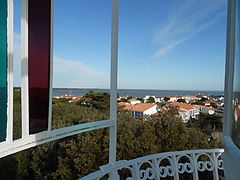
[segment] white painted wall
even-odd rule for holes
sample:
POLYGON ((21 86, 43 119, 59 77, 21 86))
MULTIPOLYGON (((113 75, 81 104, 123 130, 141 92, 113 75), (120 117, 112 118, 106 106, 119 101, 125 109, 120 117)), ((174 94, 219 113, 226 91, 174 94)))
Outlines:
MULTIPOLYGON (((200 109, 198 108, 194 108, 196 109, 187 110, 184 112, 179 112, 179 115, 182 117, 183 121, 183 122, 187 122, 191 117, 194 118, 196 118, 197 114, 198 116, 200 112, 200 109)), ((184 110, 186 109, 181 109, 184 110)))
POLYGON ((154 105, 154 106, 150 108, 143 112, 143 115, 151 115, 157 113, 157 105, 154 105))
POLYGON ((141 103, 141 101, 139 100, 131 100, 128 102, 132 105, 141 103))

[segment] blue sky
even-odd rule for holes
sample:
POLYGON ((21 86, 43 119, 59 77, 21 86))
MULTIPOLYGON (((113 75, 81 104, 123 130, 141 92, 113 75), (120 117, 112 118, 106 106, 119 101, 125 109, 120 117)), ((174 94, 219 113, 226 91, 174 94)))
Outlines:
MULTIPOLYGON (((224 78, 225 53, 226 33, 227 0, 173 0, 169 1, 163 0, 119 0, 119 88, 144 89, 205 90, 223 90, 224 78)), ((110 88, 110 64, 111 20, 111 0, 56 0, 54 7, 54 79, 53 83, 54 87, 106 88, 110 88)), ((19 25, 20 19, 16 17, 15 40, 19 42, 19 25)), ((16 11, 16 16, 19 12, 18 2, 15 7, 16 11)), ((20 80, 15 78, 16 86, 20 80)), ((15 58, 15 64, 19 64, 17 58, 15 58)), ((17 73, 20 71, 15 68, 17 73)), ((16 50, 18 46, 16 43, 16 50)))

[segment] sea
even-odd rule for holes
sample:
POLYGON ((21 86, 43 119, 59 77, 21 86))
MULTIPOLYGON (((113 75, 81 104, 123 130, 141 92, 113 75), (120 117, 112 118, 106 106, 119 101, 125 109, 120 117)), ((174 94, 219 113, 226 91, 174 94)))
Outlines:
MULTIPOLYGON (((148 95, 151 96, 161 97, 164 96, 176 96, 195 95, 202 95, 219 96, 223 96, 225 92, 221 91, 210 91, 198 90, 200 91, 194 90, 155 90, 137 89, 118 89, 118 96, 124 97, 122 96, 140 97, 144 97, 148 95)), ((53 88, 53 96, 61 96, 67 94, 69 94, 77 96, 83 96, 88 92, 91 90, 95 92, 108 92, 109 94, 110 90, 108 89, 88 89, 68 88, 53 88)))

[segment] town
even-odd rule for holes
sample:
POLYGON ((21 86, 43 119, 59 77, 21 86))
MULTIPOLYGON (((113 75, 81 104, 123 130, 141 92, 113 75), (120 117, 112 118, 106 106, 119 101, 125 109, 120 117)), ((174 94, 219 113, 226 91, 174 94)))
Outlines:
MULTIPOLYGON (((148 95, 144 97, 119 96, 117 99, 118 105, 118 110, 125 110, 131 112, 132 116, 136 119, 145 118, 143 117, 153 115, 157 113, 161 113, 161 111, 167 110, 171 107, 176 108, 178 112, 180 117, 182 118, 183 122, 187 122, 191 119, 195 119, 200 113, 205 113, 211 115, 216 114, 221 116, 223 115, 224 101, 224 95, 203 95, 199 94, 197 95, 175 96, 165 96, 159 97, 148 95)), ((81 105, 90 106, 90 102, 87 101, 90 99, 83 96, 77 96, 70 94, 66 94, 59 96, 53 96, 53 99, 64 100, 70 103, 76 103, 80 101, 81 105)))

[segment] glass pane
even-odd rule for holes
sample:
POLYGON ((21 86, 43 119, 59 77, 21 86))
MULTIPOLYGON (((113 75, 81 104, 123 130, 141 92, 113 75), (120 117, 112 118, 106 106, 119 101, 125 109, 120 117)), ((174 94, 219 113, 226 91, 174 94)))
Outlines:
POLYGON ((118 139, 119 150, 122 154, 121 159, 130 159, 139 156, 166 151, 172 151, 179 150, 179 146, 183 149, 189 149, 191 144, 195 148, 222 147, 223 138, 222 133, 223 95, 225 50, 226 32, 226 19, 227 1, 183 1, 166 1, 152 0, 150 4, 148 0, 121 0, 119 4, 119 86, 118 95, 118 132, 122 133, 118 139), (131 147, 130 142, 135 142, 139 147, 134 149, 128 148, 126 151, 125 147, 131 147), (197 139, 206 142, 204 146, 192 138, 203 136, 197 139), (180 139, 177 134, 181 134, 181 137, 187 137, 180 139), (191 138, 187 138, 188 134, 191 138), (170 142, 174 139, 174 143, 170 142))
POLYGON ((237 0, 236 9, 236 13, 235 18, 236 16, 235 23, 235 50, 234 69, 233 88, 233 120, 232 133, 232 137, 237 146, 240 147, 240 48, 240 26, 239 21, 240 21, 239 17, 240 17, 239 7, 240 5, 238 0, 237 0))
POLYGON ((78 124, 86 122, 109 119, 109 109, 110 67, 111 20, 111 0, 106 0, 104 2, 97 0, 60 0, 54 1, 53 42, 53 77, 52 122, 52 128, 59 128, 78 124))
POLYGON ((15 139, 19 139, 22 137, 22 133, 21 112, 21 48, 20 50, 21 42, 21 31, 20 33, 21 25, 21 9, 20 3, 21 5, 21 0, 14 0, 14 51, 13 58, 14 62, 13 67, 14 75, 13 84, 14 88, 13 99, 13 124, 14 122, 13 129, 13 138, 15 139))

